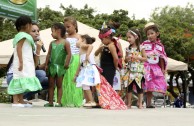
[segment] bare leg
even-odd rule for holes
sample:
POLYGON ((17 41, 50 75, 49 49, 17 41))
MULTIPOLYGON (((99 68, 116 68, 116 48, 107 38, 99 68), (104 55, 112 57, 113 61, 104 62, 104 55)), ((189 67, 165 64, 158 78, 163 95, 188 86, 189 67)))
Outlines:
POLYGON ((25 104, 24 100, 23 99, 23 94, 18 94, 19 101, 19 103, 24 104, 25 104))
POLYGON ((53 99, 55 86, 55 78, 51 77, 49 77, 49 104, 53 104, 53 99))
POLYGON ((151 102, 152 98, 153 97, 152 92, 148 92, 146 93, 147 99, 147 104, 146 102, 147 106, 151 106, 151 102))
POLYGON ((131 102, 132 96, 132 92, 128 92, 130 93, 127 93, 127 104, 128 108, 131 108, 131 102))
POLYGON ((143 98, 143 93, 139 93, 141 94, 138 94, 138 101, 137 105, 138 103, 138 108, 141 109, 143 108, 142 104, 143 98))
POLYGON ((86 103, 90 102, 89 101, 89 99, 87 95, 86 90, 84 90, 84 98, 86 99, 86 103))
POLYGON ((89 101, 94 102, 94 101, 91 90, 85 90, 87 96, 89 101))
POLYGON ((17 95, 13 95, 13 104, 19 104, 19 96, 17 95))
POLYGON ((62 83, 63 77, 57 77, 57 83, 56 81, 57 89, 57 103, 61 104, 62 92, 62 83))

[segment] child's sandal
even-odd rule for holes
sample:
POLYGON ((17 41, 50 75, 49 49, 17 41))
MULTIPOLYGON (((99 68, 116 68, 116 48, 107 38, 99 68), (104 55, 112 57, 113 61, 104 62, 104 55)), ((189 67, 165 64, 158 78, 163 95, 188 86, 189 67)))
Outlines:
POLYGON ((43 107, 53 107, 53 104, 47 103, 43 105, 45 106, 43 107))

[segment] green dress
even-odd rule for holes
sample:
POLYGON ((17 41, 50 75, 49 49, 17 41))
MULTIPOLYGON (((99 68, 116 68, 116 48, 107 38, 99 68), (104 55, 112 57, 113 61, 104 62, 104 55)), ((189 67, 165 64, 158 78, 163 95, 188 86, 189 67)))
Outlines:
POLYGON ((56 42, 54 40, 51 44, 51 55, 49 63, 49 75, 53 77, 55 77, 57 75, 59 77, 64 76, 65 71, 64 67, 65 61, 67 54, 67 53, 64 48, 65 43, 64 41, 58 44, 54 43, 56 42))
POLYGON ((40 90, 42 89, 42 87, 38 79, 35 75, 35 68, 33 56, 34 42, 31 36, 31 35, 28 34, 24 32, 20 32, 14 37, 13 44, 14 50, 13 69, 13 78, 10 83, 8 87, 8 94, 12 95, 21 94, 25 92, 28 92, 40 90), (25 38, 25 40, 22 47, 22 52, 23 68, 20 72, 18 69, 20 64, 19 65, 19 60, 17 52, 17 48, 18 42, 25 38))
POLYGON ((76 87, 76 83, 73 82, 74 77, 78 68, 80 60, 79 54, 79 50, 76 46, 77 39, 75 38, 66 38, 66 39, 70 44, 72 56, 71 58, 71 62, 68 69, 67 69, 63 79, 63 93, 61 101, 63 106, 68 107, 78 107, 82 106, 83 99, 83 95, 82 88, 78 88, 76 87))

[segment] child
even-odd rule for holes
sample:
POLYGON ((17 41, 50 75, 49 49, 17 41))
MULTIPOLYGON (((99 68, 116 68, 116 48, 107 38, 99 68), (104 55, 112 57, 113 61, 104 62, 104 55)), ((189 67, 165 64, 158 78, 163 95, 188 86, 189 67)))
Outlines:
POLYGON ((66 31, 64 26, 60 23, 56 23, 51 27, 52 33, 52 37, 57 40, 55 40, 50 43, 49 50, 46 58, 45 67, 46 70, 49 65, 49 103, 48 103, 43 106, 48 107, 53 107, 53 100, 55 84, 56 82, 57 90, 57 102, 55 105, 55 107, 62 107, 61 101, 62 95, 62 83, 63 77, 65 73, 65 69, 68 69, 71 57, 70 44, 64 39, 66 31))
POLYGON ((147 57, 147 62, 144 63, 145 73, 145 90, 147 98, 147 108, 155 108, 155 107, 151 105, 152 93, 153 92, 159 92, 165 94, 167 89, 167 84, 164 76, 167 64, 167 57, 164 48, 163 44, 161 43, 159 38, 160 36, 159 30, 156 24, 155 24, 151 22, 147 24, 146 23, 144 30, 147 36, 148 40, 144 41, 142 44, 145 48, 146 53, 147 57))
POLYGON ((100 76, 98 71, 95 65, 96 64, 94 59, 94 55, 92 54, 91 53, 93 48, 92 43, 95 42, 95 38, 93 38, 87 35, 82 35, 83 42, 79 44, 80 50, 80 64, 81 64, 77 71, 76 75, 77 79, 76 78, 77 85, 75 86, 80 87, 82 87, 84 91, 86 102, 84 105, 84 107, 87 107, 96 106, 96 104, 92 95, 92 90, 91 92, 90 86, 95 86, 100 83, 100 76))
MULTIPOLYGON (((113 79, 115 75, 116 70, 119 70, 118 64, 119 58, 117 52, 118 52, 118 48, 116 48, 115 43, 116 41, 114 37, 115 30, 110 28, 111 27, 105 27, 100 30, 99 37, 104 45, 105 46, 101 46, 96 52, 97 52, 103 51, 101 52, 100 61, 100 66, 103 70, 103 71, 102 75, 104 76, 111 86, 113 86, 113 79)), ((97 54, 99 53, 95 53, 97 54)))
POLYGON ((14 52, 13 67, 13 78, 10 83, 8 87, 8 94, 13 95, 13 102, 12 107, 32 107, 32 105, 30 104, 26 104, 23 99, 23 94, 24 92, 28 92, 35 91, 43 89, 42 88, 38 79, 36 78, 35 73, 35 66, 33 56, 33 49, 35 49, 34 44, 35 46, 33 39, 29 33, 31 32, 32 22, 29 16, 21 16, 16 20, 15 25, 18 32, 15 37, 13 41, 14 52))
POLYGON ((63 91, 62 102, 63 106, 70 107, 78 107, 82 106, 83 99, 83 95, 82 88, 76 88, 76 86, 75 82, 73 82, 74 77, 79 65, 80 60, 79 57, 79 49, 76 45, 76 44, 81 38, 79 34, 77 34, 78 30, 77 21, 72 17, 66 17, 64 20, 64 25, 67 31, 66 38, 66 39, 70 44, 71 51, 72 55, 71 59, 71 63, 68 70, 67 70, 63 80, 63 91))
POLYGON ((141 45, 140 47, 141 36, 138 30, 129 30, 126 35, 127 37, 127 39, 130 45, 126 48, 126 52, 125 61, 129 70, 129 77, 127 86, 126 99, 127 97, 128 108, 131 108, 131 104, 132 94, 133 86, 136 86, 136 88, 138 95, 138 101, 137 105, 140 109, 142 108, 143 92, 142 88, 143 72, 143 62, 147 60, 145 51, 143 47, 141 45))

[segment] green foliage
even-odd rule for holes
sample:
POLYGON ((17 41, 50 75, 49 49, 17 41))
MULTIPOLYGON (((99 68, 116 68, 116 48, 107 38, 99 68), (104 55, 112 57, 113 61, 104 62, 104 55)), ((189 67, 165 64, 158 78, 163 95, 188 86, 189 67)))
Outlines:
POLYGON ((189 55, 191 55, 192 51, 194 48, 194 44, 193 40, 194 36, 194 10, 193 5, 189 4, 184 8, 183 8, 179 6, 175 7, 171 7, 167 6, 163 8, 156 8, 151 16, 151 20, 160 26, 161 39, 164 45, 168 56, 177 60, 186 61, 189 55))

